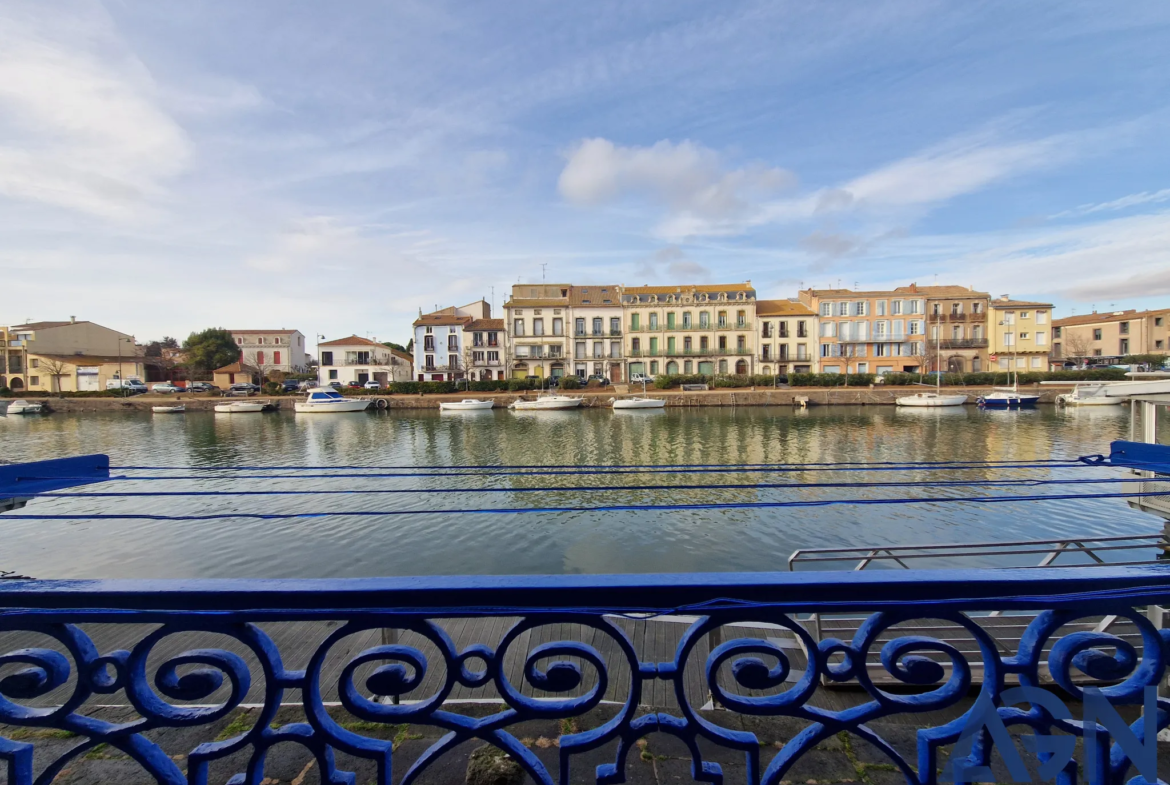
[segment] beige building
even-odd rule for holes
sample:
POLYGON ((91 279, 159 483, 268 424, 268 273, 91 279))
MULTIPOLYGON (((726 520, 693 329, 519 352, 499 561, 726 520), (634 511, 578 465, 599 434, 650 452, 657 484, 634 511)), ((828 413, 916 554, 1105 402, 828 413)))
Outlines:
POLYGON ((569 294, 572 331, 572 373, 580 377, 603 376, 617 384, 627 379, 623 362, 622 330, 623 310, 617 284, 571 286, 569 294))
POLYGON ((228 330, 240 351, 240 361, 244 366, 256 369, 266 376, 274 371, 285 374, 307 372, 310 359, 306 352, 305 336, 297 330, 278 329, 280 330, 228 330))
POLYGON ((799 300, 817 315, 816 352, 821 373, 919 373, 927 363, 926 346, 926 295, 915 285, 892 290, 858 291, 843 289, 810 289, 799 292, 799 300))
POLYGON ((507 378, 565 376, 569 353, 569 315, 571 284, 517 284, 513 286, 511 298, 504 305, 506 331, 505 370, 507 378))
POLYGON ((132 336, 86 321, 78 321, 71 317, 69 321, 33 322, 7 327, 3 332, 3 365, 0 369, 0 386, 7 386, 15 391, 30 390, 47 392, 51 390, 66 391, 105 389, 105 381, 119 378, 146 380, 141 348, 136 345, 132 336), (121 372, 117 371, 121 358, 121 372))
POLYGON ((964 286, 917 286, 895 288, 898 293, 920 293, 926 296, 928 335, 926 348, 928 371, 940 370, 949 373, 981 372, 988 369, 988 353, 990 342, 988 329, 989 295, 964 286))
POLYGON ((816 346, 816 312, 798 301, 786 300, 758 300, 756 304, 757 338, 759 372, 765 375, 816 372, 817 367, 816 346))
POLYGON ((482 318, 469 321, 463 327, 464 335, 463 339, 464 359, 469 379, 480 381, 501 380, 505 379, 505 327, 503 319, 482 318))
POLYGON ((1052 307, 1051 303, 1013 300, 1006 295, 989 301, 989 330, 990 336, 989 359, 989 370, 1011 370, 1022 372, 1046 371, 1048 367, 1048 356, 1052 348, 1052 307))
POLYGON ((1170 354, 1170 309, 1140 311, 1130 310, 1072 316, 1054 320, 1052 324, 1052 356, 1053 360, 1096 358, 1119 360, 1129 354, 1170 354))
POLYGON ((625 317, 625 350, 629 373, 653 376, 660 374, 750 374, 756 371, 756 293, 750 282, 706 285, 620 287, 620 297, 625 317))

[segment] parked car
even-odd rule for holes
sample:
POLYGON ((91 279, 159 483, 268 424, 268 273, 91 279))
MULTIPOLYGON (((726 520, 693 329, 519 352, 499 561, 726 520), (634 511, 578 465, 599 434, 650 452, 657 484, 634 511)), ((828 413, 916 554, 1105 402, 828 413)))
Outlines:
POLYGON ((630 375, 630 382, 636 384, 640 384, 644 383, 649 384, 653 383, 653 377, 640 373, 634 373, 630 375))
POLYGON ((127 379, 123 380, 114 379, 106 381, 106 390, 123 390, 126 394, 133 395, 146 393, 148 389, 144 382, 138 379, 127 379))
POLYGON ((595 381, 601 383, 602 387, 610 385, 610 380, 606 377, 602 375, 590 375, 584 383, 587 384, 595 381))
POLYGON ((553 376, 548 378, 547 383, 547 387, 551 389, 554 388, 559 388, 560 385, 561 377, 557 376, 553 376))
POLYGON ((259 386, 251 383, 244 382, 232 384, 229 388, 228 393, 239 395, 242 394, 249 395, 257 393, 260 389, 259 386))
POLYGON ((328 386, 333 388, 336 390, 342 390, 342 385, 340 381, 335 380, 328 382, 328 386))
POLYGON ((189 382, 186 388, 188 392, 217 392, 220 388, 212 383, 204 381, 197 381, 193 382, 189 382))
POLYGON ((184 391, 184 389, 170 382, 163 382, 159 383, 156 383, 151 386, 151 392, 158 393, 170 394, 184 391))
POLYGON ((281 390, 286 393, 297 392, 300 388, 300 382, 296 380, 285 380, 281 385, 281 390))
POLYGON ((365 389, 369 389, 373 390, 382 389, 382 385, 378 382, 374 380, 371 380, 366 382, 363 386, 365 389))
POLYGON ((359 389, 363 387, 363 383, 355 380, 350 382, 345 386, 352 388, 357 388, 359 389))

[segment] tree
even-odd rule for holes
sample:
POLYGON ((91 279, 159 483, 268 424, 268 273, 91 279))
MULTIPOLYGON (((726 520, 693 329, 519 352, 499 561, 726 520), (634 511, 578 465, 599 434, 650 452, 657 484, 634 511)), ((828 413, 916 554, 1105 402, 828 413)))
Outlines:
POLYGON ((1141 365, 1148 365, 1152 368, 1160 368, 1167 359, 1167 354, 1148 353, 1146 354, 1133 354, 1124 356, 1121 361, 1122 364, 1141 365))
POLYGON ((393 342, 383 342, 383 345, 396 350, 407 353, 410 351, 407 347, 397 343, 393 342))
POLYGON ((1088 356, 1090 349, 1090 343, 1087 337, 1082 333, 1068 333, 1064 336, 1063 343, 1063 353, 1065 357, 1080 358, 1088 356))
POLYGON ((64 361, 54 358, 40 358, 40 367, 50 378, 50 394, 61 392, 60 388, 59 377, 65 374, 65 370, 69 364, 64 361))
POLYGON ((198 333, 193 333, 184 341, 183 348, 187 354, 189 366, 205 373, 238 361, 240 356, 239 348, 229 332, 221 328, 210 328, 198 333))
POLYGON ((144 356, 149 357, 162 357, 162 346, 160 342, 156 341, 148 343, 144 351, 144 356))
POLYGON ((180 347, 178 342, 175 338, 168 336, 164 336, 160 343, 162 348, 169 349, 179 349, 180 347))

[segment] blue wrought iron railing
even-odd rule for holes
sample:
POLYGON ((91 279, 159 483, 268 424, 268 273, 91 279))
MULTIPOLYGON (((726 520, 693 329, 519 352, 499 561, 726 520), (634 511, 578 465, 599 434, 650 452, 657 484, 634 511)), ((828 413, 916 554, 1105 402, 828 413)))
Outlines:
MULTIPOLYGON (((866 744, 910 783, 933 783, 987 764, 1003 741, 983 716, 988 706, 1001 724, 1043 737, 1083 737, 1091 753, 1058 760, 1059 781, 1122 782, 1138 774, 1132 750, 1153 748, 1152 731, 1170 726, 1170 699, 1150 696, 1165 682, 1170 643, 1161 609, 1170 605, 1170 564, 1039 569, 673 575, 453 577, 355 580, 119 581, 0 579, 0 754, 10 784, 46 783, 103 749, 111 749, 161 783, 262 782, 272 748, 287 741, 311 752, 324 783, 352 783, 357 769, 369 766, 377 783, 410 782, 430 774, 464 742, 486 743, 506 753, 538 783, 624 782, 638 740, 659 732, 686 746, 694 780, 720 783, 730 760, 751 785, 781 783, 824 742, 843 733, 866 744), (1102 694, 1115 709, 1142 708, 1128 732, 1113 724, 1069 718, 1049 705, 1008 691, 1020 687, 1056 690, 1067 703, 1102 694), (758 735, 743 718, 783 718, 799 729, 780 741, 758 735), (526 722, 564 721, 557 743, 543 748, 525 737, 526 722), (921 718, 914 743, 886 737, 883 722, 908 714, 921 718), (393 730, 406 727, 438 729, 422 750, 398 746, 393 730), (969 754, 959 743, 975 727, 969 754)), ((27 498, 108 477, 109 463, 93 455, 62 466, 0 467, 0 497, 27 498)), ((1143 467, 1164 467, 1165 455, 1142 447, 1115 447, 1114 454, 1143 467)), ((1041 762, 1054 755, 1037 741, 1041 762)))

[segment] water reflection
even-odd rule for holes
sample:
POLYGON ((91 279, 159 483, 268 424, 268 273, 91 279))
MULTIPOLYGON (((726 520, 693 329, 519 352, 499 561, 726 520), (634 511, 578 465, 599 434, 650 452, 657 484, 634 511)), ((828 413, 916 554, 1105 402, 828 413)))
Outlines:
MULTIPOLYGON (((206 491, 344 489, 346 494, 327 496, 221 496, 41 500, 32 509, 48 512, 329 512, 327 518, 180 522, 5 522, 6 542, 0 567, 44 577, 309 576, 780 569, 794 548, 1127 533, 1160 529, 1160 520, 1129 510, 1121 499, 1072 501, 699 510, 445 514, 441 510, 833 500, 842 498, 951 497, 1014 492, 995 488, 767 488, 768 483, 887 481, 940 478, 966 482, 1005 477, 1079 476, 1076 470, 980 470, 939 472, 813 472, 521 476, 500 471, 460 477, 233 479, 215 471, 203 479, 167 482, 166 489, 206 491), (354 517, 343 513, 356 510, 413 511, 412 516, 354 517), (678 485, 745 484, 732 490, 678 485), (418 492, 446 488, 467 492, 432 494, 418 492)), ((179 419, 129 413, 54 415, 42 419, 0 418, 0 455, 8 460, 31 460, 90 452, 109 452, 117 466, 539 466, 1032 460, 1100 453, 1129 430, 1128 408, 1040 410, 1028 412, 983 412, 971 406, 932 410, 861 407, 678 409, 637 412, 593 411, 373 412, 348 416, 226 415, 192 412, 179 419)), ((118 488, 158 490, 164 483, 126 483, 118 488)))

